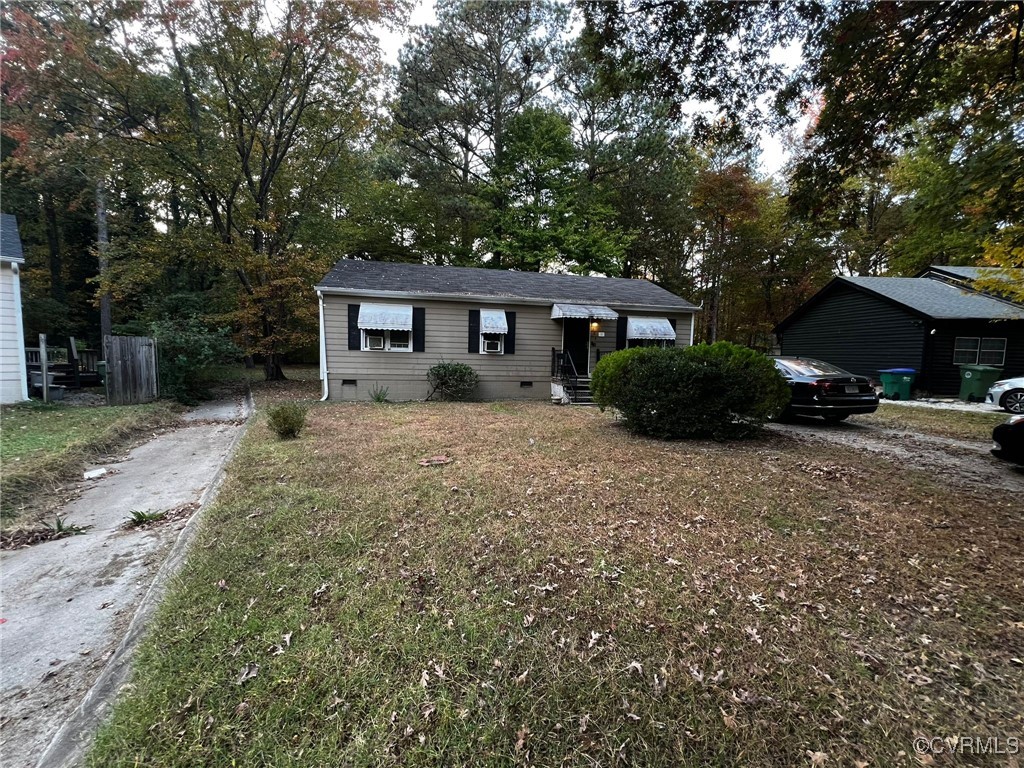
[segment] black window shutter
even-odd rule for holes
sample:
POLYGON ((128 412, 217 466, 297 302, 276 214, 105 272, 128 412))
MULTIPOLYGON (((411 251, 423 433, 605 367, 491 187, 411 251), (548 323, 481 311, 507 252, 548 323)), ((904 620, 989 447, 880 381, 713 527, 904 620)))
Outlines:
MULTIPOLYGON (((677 321, 673 318, 669 318, 668 320, 674 332, 676 332, 676 325, 677 321)), ((670 346, 676 346, 676 338, 674 337, 671 342, 670 346)))
POLYGON ((361 350, 361 343, 360 330, 358 326, 359 304, 348 304, 348 350, 361 350))
POLYGON ((412 336, 413 352, 425 352, 425 308, 419 307, 414 307, 412 318, 412 336))
POLYGON ((616 341, 616 350, 621 350, 626 348, 627 344, 627 317, 620 316, 617 318, 616 341))
POLYGON ((479 353, 480 335, 480 310, 476 309, 469 310, 468 333, 468 353, 479 353))
POLYGON ((516 330, 516 313, 513 311, 506 311, 505 314, 508 330, 505 336, 504 349, 505 354, 515 354, 516 330))

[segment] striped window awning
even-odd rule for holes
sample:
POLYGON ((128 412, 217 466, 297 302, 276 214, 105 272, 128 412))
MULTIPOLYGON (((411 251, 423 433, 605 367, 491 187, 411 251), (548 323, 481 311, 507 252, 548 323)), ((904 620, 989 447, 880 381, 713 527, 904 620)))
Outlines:
POLYGON ((594 318, 598 319, 613 320, 618 318, 618 313, 608 307, 601 305, 589 305, 567 304, 555 303, 552 308, 551 319, 565 318, 586 319, 594 318))
POLYGON ((413 326, 412 318, 413 310, 412 305, 392 305, 365 303, 359 305, 358 322, 358 328, 369 330, 392 330, 411 331, 413 326))
POLYGON ((657 340, 675 340, 676 332, 667 318, 653 317, 631 317, 627 317, 627 331, 626 335, 628 339, 657 340))
POLYGON ((504 334, 508 334, 508 325, 506 315, 504 310, 480 310, 480 329, 482 333, 504 334))

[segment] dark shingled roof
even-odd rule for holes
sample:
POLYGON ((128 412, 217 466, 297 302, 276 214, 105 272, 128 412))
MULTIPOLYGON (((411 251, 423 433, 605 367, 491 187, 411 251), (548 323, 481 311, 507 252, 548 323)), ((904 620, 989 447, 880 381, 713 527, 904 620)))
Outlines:
MULTIPOLYGON (((933 265, 926 269, 919 277, 930 273, 943 274, 965 280, 976 280, 981 278, 1004 277, 1008 271, 995 267, 957 266, 951 266, 933 265)), ((1020 279, 1024 279, 1024 270, 1009 270, 1009 274, 1020 279)))
POLYGON ((8 214, 0 214, 0 260, 23 263, 24 259, 20 237, 18 232, 16 216, 8 214))
POLYGON ((343 289, 354 293, 367 292, 407 293, 412 295, 477 298, 504 298, 534 301, 588 304, 639 306, 663 309, 684 310, 697 309, 694 305, 647 280, 597 277, 489 269, 381 262, 344 259, 337 263, 318 285, 318 289, 343 289))
POLYGON ((1024 308, 978 293, 968 291, 940 280, 927 278, 875 277, 843 277, 839 279, 861 289, 889 299, 933 319, 1024 319, 1024 308))

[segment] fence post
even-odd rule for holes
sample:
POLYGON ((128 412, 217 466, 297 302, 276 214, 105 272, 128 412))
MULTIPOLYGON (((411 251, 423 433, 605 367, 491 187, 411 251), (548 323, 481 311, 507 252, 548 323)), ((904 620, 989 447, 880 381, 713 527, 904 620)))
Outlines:
POLYGON ((46 334, 39 334, 40 360, 42 380, 41 386, 43 401, 45 403, 49 403, 48 364, 47 339, 46 334))

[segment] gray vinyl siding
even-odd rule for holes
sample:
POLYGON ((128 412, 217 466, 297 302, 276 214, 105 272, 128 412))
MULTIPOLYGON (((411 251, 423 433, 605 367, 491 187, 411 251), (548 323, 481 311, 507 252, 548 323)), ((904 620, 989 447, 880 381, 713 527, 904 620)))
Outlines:
MULTIPOLYGON (((366 400, 376 387, 387 387, 389 399, 396 401, 425 399, 429 393, 426 377, 428 369, 441 360, 467 363, 477 371, 481 379, 477 394, 483 400, 516 399, 548 400, 551 396, 551 349, 561 349, 562 327, 560 322, 551 319, 551 305, 503 304, 411 299, 389 299, 325 294, 323 298, 326 363, 330 400, 366 400), (376 352, 348 349, 348 305, 364 302, 401 304, 424 308, 424 352, 376 352), (468 353, 469 309, 498 308, 516 312, 515 353, 502 355, 468 353), (532 382, 532 387, 523 388, 520 382, 532 382), (344 380, 356 381, 355 385, 343 385, 344 380)), ((591 357, 595 362, 598 350, 615 351, 616 321, 602 321, 603 336, 592 336, 591 357)), ((676 320, 678 345, 688 345, 692 313, 635 313, 671 317, 676 320)))
POLYGON ((856 374, 877 378, 880 369, 908 367, 921 371, 924 355, 925 324, 922 319, 891 304, 854 289, 839 285, 794 321, 782 332, 781 351, 783 355, 799 355, 824 360, 856 374))

